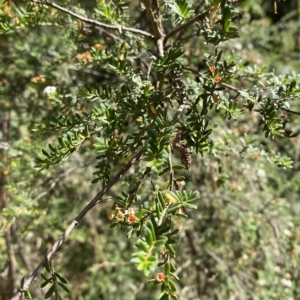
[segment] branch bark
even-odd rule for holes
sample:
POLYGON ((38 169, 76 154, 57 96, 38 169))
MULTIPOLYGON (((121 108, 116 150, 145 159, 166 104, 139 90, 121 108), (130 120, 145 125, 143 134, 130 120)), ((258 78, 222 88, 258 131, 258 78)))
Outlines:
POLYGON ((61 245, 65 242, 67 238, 71 233, 86 214, 89 211, 94 207, 108 190, 116 183, 117 183, 133 164, 140 160, 141 156, 142 156, 143 150, 138 151, 127 163, 109 182, 89 203, 78 215, 69 226, 62 235, 61 235, 36 268, 29 276, 25 281, 23 286, 19 289, 11 299, 12 300, 16 300, 21 298, 24 292, 28 290, 30 286, 33 281, 40 273, 43 268, 46 261, 51 261, 61 245))
POLYGON ((156 42, 157 49, 160 56, 164 57, 164 43, 165 35, 163 26, 162 21, 162 16, 160 15, 159 6, 159 1, 157 0, 143 0, 147 13, 149 19, 154 33, 154 39, 156 42))
POLYGON ((197 15, 196 16, 185 23, 179 26, 170 32, 165 36, 164 43, 166 43, 170 37, 174 36, 177 33, 183 30, 184 30, 191 25, 197 21, 198 21, 205 18, 209 13, 210 11, 210 9, 208 9, 197 15))
POLYGON ((121 31, 126 31, 138 34, 153 39, 154 37, 153 35, 145 31, 138 29, 134 28, 126 27, 119 25, 120 26, 106 24, 98 21, 87 18, 71 11, 53 2, 46 0, 32 0, 32 2, 37 3, 43 4, 50 7, 54 8, 75 18, 83 22, 97 27, 121 31))

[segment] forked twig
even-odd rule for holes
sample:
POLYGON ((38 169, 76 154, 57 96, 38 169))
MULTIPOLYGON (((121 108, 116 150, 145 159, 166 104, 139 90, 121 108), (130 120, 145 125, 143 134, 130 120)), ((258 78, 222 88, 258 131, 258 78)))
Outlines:
POLYGON ((153 39, 154 37, 152 34, 142 30, 134 28, 127 27, 119 25, 111 25, 107 24, 82 16, 63 7, 53 2, 46 0, 32 0, 32 2, 37 3, 43 4, 56 9, 69 15, 72 16, 81 21, 88 24, 94 25, 94 26, 108 29, 122 31, 126 31, 134 33, 148 37, 153 39))

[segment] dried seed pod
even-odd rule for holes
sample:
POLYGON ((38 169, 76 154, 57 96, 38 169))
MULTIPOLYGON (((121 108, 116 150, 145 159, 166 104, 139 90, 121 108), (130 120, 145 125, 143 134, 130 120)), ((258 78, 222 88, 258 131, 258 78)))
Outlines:
POLYGON ((181 147, 179 151, 179 149, 177 149, 180 155, 181 161, 181 162, 185 168, 189 171, 189 169, 191 165, 191 157, 190 148, 186 147, 181 147))
POLYGON ((185 141, 183 139, 182 141, 182 136, 181 132, 177 132, 172 141, 172 145, 174 150, 178 151, 179 154, 181 159, 181 162, 185 168, 189 171, 189 169, 191 165, 191 152, 189 147, 187 146, 185 141))

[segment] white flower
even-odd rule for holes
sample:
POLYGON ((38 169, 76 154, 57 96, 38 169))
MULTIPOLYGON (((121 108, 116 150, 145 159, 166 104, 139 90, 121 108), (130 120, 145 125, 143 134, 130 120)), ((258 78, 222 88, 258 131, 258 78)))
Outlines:
POLYGON ((262 286, 266 285, 266 281, 263 279, 259 279, 258 281, 258 285, 262 286))
POLYGON ((291 287, 292 285, 292 281, 284 278, 282 279, 281 280, 281 284, 287 287, 291 287))
POLYGON ((52 93, 55 93, 57 88, 54 86, 47 86, 43 91, 44 94, 48 95, 52 93))
POLYGON ((134 215, 135 213, 135 212, 134 208, 130 207, 126 210, 125 211, 125 215, 134 215))
POLYGON ((243 46, 241 43, 237 43, 233 46, 237 49, 235 50, 242 50, 243 46))
POLYGON ((257 172, 258 177, 262 177, 262 178, 266 177, 266 173, 265 170, 261 169, 260 168, 257 172))
POLYGON ((292 235, 291 231, 287 229, 284 229, 283 232, 287 237, 291 237, 292 235))

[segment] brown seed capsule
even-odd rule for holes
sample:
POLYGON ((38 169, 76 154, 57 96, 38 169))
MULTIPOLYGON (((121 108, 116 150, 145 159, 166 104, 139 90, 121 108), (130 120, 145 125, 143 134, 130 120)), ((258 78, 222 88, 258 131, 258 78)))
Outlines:
POLYGON ((186 169, 189 170, 189 169, 191 165, 191 158, 190 149, 187 147, 182 147, 179 151, 180 156, 181 160, 181 162, 186 169))
POLYGON ((190 148, 186 145, 185 141, 184 141, 180 139, 181 137, 180 133, 177 133, 172 142, 173 149, 177 151, 178 151, 179 154, 181 159, 181 162, 185 168, 189 171, 189 169, 191 165, 191 153, 190 148))

